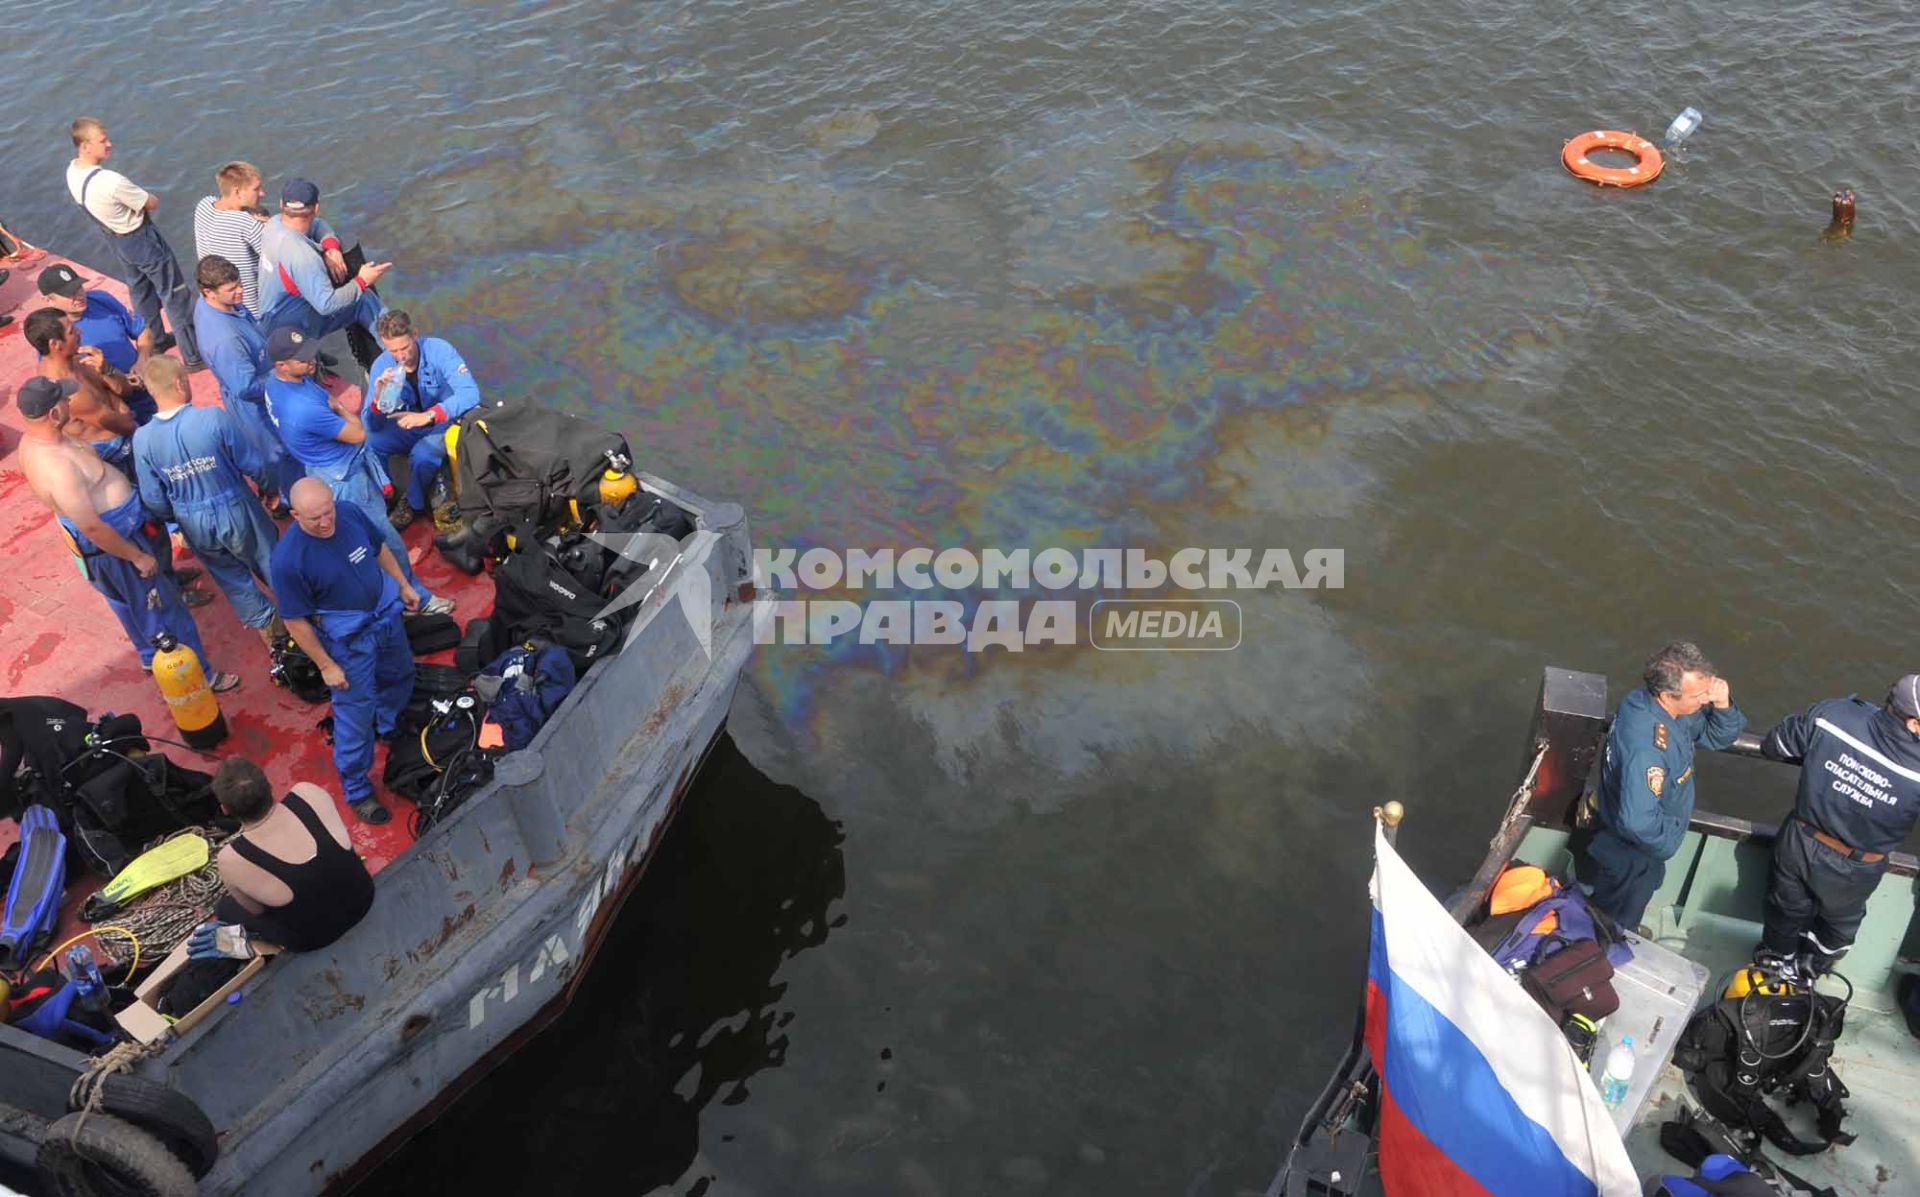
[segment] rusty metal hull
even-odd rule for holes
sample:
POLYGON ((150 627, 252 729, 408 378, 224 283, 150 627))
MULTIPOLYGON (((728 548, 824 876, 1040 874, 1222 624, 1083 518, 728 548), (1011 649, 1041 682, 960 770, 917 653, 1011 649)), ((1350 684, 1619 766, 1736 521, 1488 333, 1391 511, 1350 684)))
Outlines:
POLYGON ((307 1194, 343 1188, 561 1009, 726 718, 738 675, 751 649, 750 548, 738 507, 706 503, 648 478, 700 515, 701 527, 647 599, 623 652, 595 666, 529 748, 501 760, 495 780, 378 874, 376 903, 366 920, 327 951, 278 957, 243 990, 242 1000, 218 1011, 141 1070, 193 1097, 221 1132, 221 1158, 202 1183, 203 1193, 307 1194), (697 629, 704 610, 712 632, 706 647, 697 629))

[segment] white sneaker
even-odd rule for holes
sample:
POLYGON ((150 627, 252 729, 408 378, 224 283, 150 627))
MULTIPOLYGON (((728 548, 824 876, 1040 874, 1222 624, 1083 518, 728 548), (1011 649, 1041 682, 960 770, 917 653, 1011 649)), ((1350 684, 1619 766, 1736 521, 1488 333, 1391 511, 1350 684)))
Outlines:
POLYGON ((452 613, 456 605, 455 600, 445 595, 436 595, 420 607, 418 614, 423 615, 447 615, 452 613))

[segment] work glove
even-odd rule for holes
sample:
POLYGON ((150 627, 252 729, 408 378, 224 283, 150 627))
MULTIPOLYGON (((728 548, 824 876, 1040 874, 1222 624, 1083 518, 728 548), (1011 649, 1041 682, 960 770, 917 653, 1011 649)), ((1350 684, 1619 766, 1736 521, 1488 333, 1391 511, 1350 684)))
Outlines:
POLYGON ((198 925, 188 938, 188 957, 193 960, 223 959, 247 960, 254 957, 256 953, 248 938, 245 928, 238 924, 226 924, 210 921, 198 925))

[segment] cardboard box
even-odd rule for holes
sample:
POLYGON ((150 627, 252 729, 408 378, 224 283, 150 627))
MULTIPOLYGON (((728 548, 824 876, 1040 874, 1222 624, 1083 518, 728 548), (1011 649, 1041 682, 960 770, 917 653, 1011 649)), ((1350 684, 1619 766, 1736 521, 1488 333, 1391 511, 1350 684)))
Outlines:
POLYGON ((280 951, 275 944, 255 944, 259 955, 247 962, 235 976, 189 1013, 171 1023, 156 1010, 153 1004, 162 989, 188 963, 188 945, 183 940, 135 991, 135 1001, 114 1016, 120 1027, 142 1043, 153 1043, 170 1034, 184 1034, 225 1001, 227 997, 263 968, 269 956, 280 951))

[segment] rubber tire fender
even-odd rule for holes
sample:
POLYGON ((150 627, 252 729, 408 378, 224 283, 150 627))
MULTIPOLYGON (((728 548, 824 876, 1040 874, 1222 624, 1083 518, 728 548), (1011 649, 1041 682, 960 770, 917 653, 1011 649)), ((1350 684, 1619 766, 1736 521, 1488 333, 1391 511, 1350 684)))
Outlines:
POLYGON ((218 1158, 219 1149, 215 1128, 194 1101, 174 1088, 130 1075, 115 1073, 102 1078, 101 1110, 153 1136, 197 1178, 206 1176, 218 1158))
POLYGON ((63 1197, 101 1197, 107 1190, 95 1188, 89 1176, 104 1173, 124 1191, 146 1197, 196 1197, 199 1187, 185 1164, 152 1135, 120 1119, 101 1113, 67 1114, 49 1126, 40 1139, 36 1157, 36 1170, 48 1193, 63 1197))

